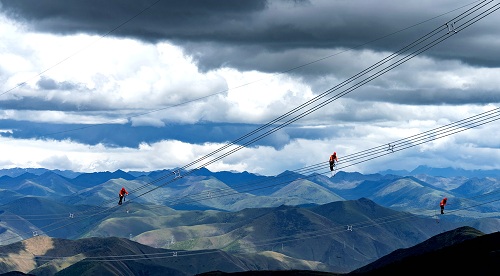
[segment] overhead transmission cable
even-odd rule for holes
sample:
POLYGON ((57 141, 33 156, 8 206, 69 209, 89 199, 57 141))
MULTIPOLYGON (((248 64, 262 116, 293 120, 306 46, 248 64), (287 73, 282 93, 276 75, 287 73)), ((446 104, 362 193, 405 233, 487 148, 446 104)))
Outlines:
MULTIPOLYGON (((197 170, 220 160, 237 151, 258 140, 263 138, 319 109, 356 89, 374 79, 384 74, 414 57, 436 45, 483 18, 499 9, 500 3, 488 8, 484 12, 480 10, 493 1, 483 4, 486 0, 481 2, 472 8, 449 21, 453 22, 453 30, 450 31, 450 22, 444 25, 439 27, 388 57, 364 70, 353 77, 320 94, 312 99, 271 121, 251 132, 229 143, 215 151, 197 159, 178 169, 186 169, 232 146, 237 147, 197 167, 170 181, 155 187, 135 197, 136 198, 143 196, 176 180, 192 173, 197 170), (448 30, 447 34, 441 36, 404 57, 382 69, 340 93, 320 103, 273 128, 243 143, 239 146, 237 144, 254 135, 279 122, 289 116, 308 106, 350 83, 385 63, 402 54, 403 52, 416 46, 427 40, 438 33, 448 30), (479 15, 475 15, 460 26, 454 24, 479 11, 479 15)), ((132 191, 135 192, 175 174, 175 171, 132 191)))
POLYGON ((43 75, 54 68, 65 62, 83 51, 95 43, 108 36, 120 28, 127 24, 140 15, 150 9, 162 0, 157 0, 134 15, 109 31, 90 43, 79 49, 70 55, 59 61, 53 65, 45 69, 36 75, 17 85, 7 90, 0 94, 1 96, 27 84, 27 82, 35 78, 43 75))
MULTIPOLYGON (((471 5, 480 1, 475 1, 470 3, 433 17, 412 25, 369 41, 350 48, 309 62, 271 75, 270 78, 290 72, 336 56, 345 52, 363 47, 372 43, 386 38, 415 27, 443 16, 471 5)), ((142 116, 164 110, 171 108, 180 106, 201 100, 223 93, 253 84, 268 78, 264 78, 252 81, 205 96, 175 104, 165 107, 137 114, 128 116, 125 118, 133 118, 142 116)), ((116 27, 98 39, 99 40, 109 35, 133 20, 141 14, 150 9, 160 1, 160 0, 155 2, 116 27)), ((72 129, 54 132, 46 134, 44 135, 53 135, 85 129, 97 126, 97 124, 89 125, 72 129)), ((32 78, 37 77, 42 75, 53 68, 69 59, 89 46, 83 48, 49 68, 45 70, 32 78)), ((26 81, 11 89, 0 94, 0 96, 13 90, 14 89, 26 84, 27 80, 26 81)))
MULTIPOLYGON (((397 221, 409 219, 424 219, 414 214, 401 212, 397 214, 385 216, 349 224, 352 230, 346 230, 346 225, 343 225, 310 231, 303 232, 286 236, 281 236, 276 238, 262 239, 257 242, 245 245, 240 243, 240 250, 231 250, 230 253, 248 253, 248 249, 253 248, 257 248, 277 244, 287 243, 320 237, 322 236, 339 234, 348 231, 377 226, 390 223, 397 221)), ((113 255, 101 256, 94 256, 86 258, 86 261, 121 261, 130 260, 151 259, 177 257, 183 257, 217 253, 225 252, 224 250, 225 246, 213 249, 202 249, 195 251, 177 250, 173 250, 169 252, 137 254, 113 255)), ((33 256, 38 260, 43 261, 47 261, 64 258, 72 257, 74 256, 33 256)), ((492 201, 478 204, 474 207, 499 201, 500 199, 497 199, 492 201)), ((459 210, 448 211, 447 213, 459 211, 459 210)), ((469 207, 461 209, 468 209, 469 207)))
MULTIPOLYGON (((371 154, 367 156, 362 154, 356 153, 346 156, 347 163, 354 162, 354 163, 344 165, 340 168, 343 168, 382 157, 386 155, 416 146, 423 143, 427 143, 442 138, 489 123, 500 119, 500 107, 492 110, 463 119, 456 122, 415 135, 389 143, 397 146, 402 140, 404 147, 400 146, 394 151, 387 152, 386 144, 366 150, 360 152, 369 152, 373 149, 379 149, 377 155, 371 154), (417 143, 411 143, 412 140, 417 141, 417 143), (428 138, 422 140, 423 136, 428 138)), ((80 213, 77 217, 65 219, 70 222, 64 225, 57 225, 53 224, 45 226, 41 230, 46 229, 43 233, 46 233, 60 229, 95 216, 104 214, 117 206, 109 208, 101 210, 98 212, 93 212, 88 216, 81 216, 80 213), (49 226, 55 228, 48 229, 49 226)), ((195 198, 182 198, 184 201, 177 199, 171 202, 171 205, 176 205, 202 201, 206 198, 200 199, 195 198)), ((284 185, 291 181, 283 181, 264 186, 259 186, 241 192, 248 192, 266 188, 278 185, 284 185)), ((231 188, 223 193, 219 191, 214 193, 212 198, 216 198, 231 195, 238 194, 231 188)), ((326 166, 324 161, 315 165, 306 168, 315 167, 322 169, 326 166)), ((316 176, 313 173, 308 176, 303 176, 304 179, 316 176)), ((249 183, 253 186, 259 183, 249 183)))
MULTIPOLYGON (((362 86, 372 80, 384 74, 441 42, 488 15, 500 8, 500 3, 493 6, 473 17, 473 21, 469 20, 463 25, 457 26, 456 23, 485 7, 487 5, 478 6, 479 4, 469 10, 449 21, 454 23, 454 31, 450 32, 448 28, 448 23, 439 27, 408 45, 399 51, 387 57, 345 81, 324 92, 273 120, 261 126, 247 134, 223 146, 216 150, 193 161, 179 168, 178 171, 186 169, 234 146, 234 148, 229 150, 189 171, 183 173, 183 175, 189 174, 196 170, 216 162, 253 143, 273 133, 319 109, 362 86), (341 92, 329 98, 298 114, 284 122, 281 121, 314 103, 352 82, 371 71, 395 58, 404 52, 417 46, 432 37, 443 31, 447 31, 447 33, 427 43, 416 50, 383 68, 341 92), (276 124, 279 124, 268 131, 262 132, 266 129, 276 124), (255 134, 257 136, 252 138, 255 134)), ((156 180, 159 181, 175 174, 175 171, 156 180)), ((141 196, 159 188, 164 185, 160 185, 138 196, 141 196)), ((143 188, 134 189, 134 192, 143 188)))
MULTIPOLYGON (((291 235, 274 238, 261 241, 261 243, 256 243, 252 244, 256 247, 259 247, 274 244, 283 243, 306 239, 315 238, 322 236, 336 234, 346 231, 346 225, 341 225, 337 227, 321 229, 313 231, 308 231, 291 235)), ((351 224, 347 224, 353 229, 357 229, 366 228, 408 219, 422 218, 412 213, 399 213, 392 215, 358 222, 351 224)), ((478 204, 474 207, 495 202, 500 201, 500 199, 496 199, 488 202, 478 204)), ((454 210, 452 211, 448 211, 448 213, 453 212, 459 210, 454 210)), ((434 211, 429 211, 426 213, 430 213, 434 211)), ((462 209, 468 209, 469 207, 462 209)))
MULTIPOLYGON (((337 169, 342 169, 356 165, 374 159, 406 149, 413 147, 439 139, 493 122, 500 119, 500 108, 496 108, 491 110, 436 128, 414 135, 372 148, 344 156, 339 160, 343 161, 338 165, 337 169)), ((252 186, 252 188, 240 192, 248 192, 289 183, 291 181, 285 180, 278 183, 278 179, 292 176, 296 173, 301 174, 309 174, 325 169, 327 161, 325 161, 296 170, 289 173, 285 173, 270 180, 257 181, 241 185, 236 185, 225 189, 221 189, 214 191, 210 194, 210 198, 216 198, 222 193, 226 192, 230 194, 237 194, 233 188, 240 188, 244 186, 252 186), (267 182, 273 182, 273 184, 254 187, 258 184, 266 183, 267 182)), ((186 200, 178 199, 174 199, 167 205, 172 206, 197 201, 197 196, 185 196, 186 200)), ((209 199, 205 194, 198 197, 199 198, 209 199)), ((320 174, 330 173, 330 171, 325 171, 320 174)), ((310 175, 311 178, 316 175, 310 175)))
MULTIPOLYGON (((446 25, 437 28, 421 38, 381 61, 371 66, 354 76, 334 87, 326 91, 307 102, 272 121, 222 147, 217 150, 190 163, 179 169, 178 171, 185 169, 240 142, 265 129, 294 113, 300 110, 340 88, 357 79, 381 65, 391 60, 405 51, 421 43, 420 40, 425 40, 439 29, 448 28, 448 34, 450 34, 449 27, 449 23, 444 24, 446 25)), ((406 59, 400 59, 399 63, 394 63, 361 82, 355 85, 341 93, 318 105, 306 112, 291 119, 279 126, 262 134, 257 137, 205 164, 195 169, 211 164, 264 137, 271 134, 305 116, 341 97, 349 93, 370 81, 387 72, 426 50, 429 48, 414 52, 406 59)), ((464 18, 484 7, 485 0, 452 19, 454 24, 464 18)), ((146 185, 153 184, 166 178, 171 176, 172 172, 146 185)), ((497 8, 485 15, 480 13, 481 17, 477 20, 478 15, 474 17, 475 21, 464 27, 462 29, 468 26, 499 8, 497 8)), ((140 14, 140 13, 106 34, 105 36, 127 23, 140 14)), ((154 5, 160 1, 157 1, 140 12, 142 13, 154 5)), ((457 27, 451 34, 457 33, 457 27)), ((485 11, 495 8, 493 7, 485 11)), ((143 188, 139 188, 134 191, 141 189, 143 188)))
MULTIPOLYGON (((499 4, 489 8, 485 11, 481 11, 490 1, 484 5, 485 0, 447 22, 453 22, 455 30, 451 32, 449 30, 449 23, 444 24, 394 53, 341 83, 315 97, 273 120, 265 124, 245 135, 223 146, 218 149, 187 164, 180 168, 155 180, 135 189, 128 191, 132 194, 172 176, 176 176, 173 180, 153 188, 135 197, 140 197, 157 189, 180 178, 176 173, 195 165, 212 156, 224 151, 233 146, 234 148, 205 163, 187 172, 183 172, 183 177, 201 168, 216 162, 245 147, 275 132, 317 110, 351 92, 363 85, 402 64, 410 59, 434 46, 474 23, 495 11, 499 9, 499 4), (343 91, 303 112, 271 129, 259 134, 259 133, 285 119, 289 116, 311 105, 339 89, 358 79, 404 53, 443 31, 447 31, 447 33, 431 41, 396 61, 383 68, 343 91), (473 17, 473 21, 467 20, 468 25, 464 25, 456 26, 455 24, 479 11, 479 15, 473 17), (240 145, 236 145, 240 142, 244 142, 240 145), (260 134, 253 138, 252 136, 260 134)), ((111 199, 108 203, 112 203, 111 199)))

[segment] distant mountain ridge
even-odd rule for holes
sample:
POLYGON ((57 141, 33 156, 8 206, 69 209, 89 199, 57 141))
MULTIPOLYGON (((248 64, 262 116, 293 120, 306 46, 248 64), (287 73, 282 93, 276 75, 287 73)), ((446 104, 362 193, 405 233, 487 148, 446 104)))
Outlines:
POLYGON ((25 173, 30 173, 36 175, 40 175, 49 171, 53 172, 59 175, 69 178, 74 178, 83 173, 79 172, 75 172, 70 170, 63 170, 65 171, 57 170, 51 170, 43 168, 12 168, 10 169, 0 169, 0 177, 5 175, 8 176, 13 177, 17 177, 25 173))
POLYGON ((500 202, 493 200, 488 204, 484 204, 485 199, 494 199, 493 193, 500 188, 500 178, 488 177, 481 178, 453 177, 448 178, 425 175, 405 176, 374 174, 365 175, 357 173, 339 171, 333 176, 318 174, 303 175, 292 171, 286 171, 276 176, 263 176, 249 173, 223 172, 212 172, 204 167, 185 176, 177 177, 177 172, 163 170, 146 173, 129 173, 119 170, 111 172, 83 173, 71 179, 48 170, 36 170, 37 174, 25 171, 16 177, 6 175, 0 176, 0 203, 5 204, 24 196, 38 196, 54 199, 65 204, 104 205, 117 202, 117 192, 123 186, 132 192, 129 199, 137 195, 136 201, 145 204, 165 205, 180 210, 217 210, 236 211, 244 208, 267 207, 286 205, 302 205, 321 204, 338 200, 350 200, 366 197, 383 206, 407 211, 420 212, 427 210, 435 210, 440 200, 444 197, 450 198, 448 209, 452 211, 467 208, 468 212, 460 213, 469 216, 481 216, 485 213, 494 213, 500 211, 500 202))
MULTIPOLYGON (((0 250, 8 249, 10 245, 47 235, 52 238, 35 245, 22 245, 42 248, 41 243, 57 243, 83 249, 85 241, 95 246, 91 253, 76 253, 65 259, 55 258, 44 265, 21 270, 41 275, 84 275, 92 272, 106 274, 121 268, 131 275, 146 273, 157 276, 162 271, 167 271, 172 275, 192 275, 214 269, 230 271, 273 269, 280 270, 298 269, 328 271, 344 273, 371 263, 396 250, 411 247, 437 234, 460 227, 473 227, 482 233, 492 234, 500 229, 500 204, 495 193, 500 190, 500 177, 435 176, 422 174, 400 176, 393 174, 367 174, 339 171, 335 175, 315 173, 308 175, 287 171, 275 176, 265 176, 244 172, 212 172, 204 167, 183 176, 183 171, 162 170, 150 172, 127 172, 123 171, 74 174, 65 171, 65 176, 55 171, 41 169, 15 170, 0 177, 0 245, 0 250), (167 254, 161 264, 150 257, 114 262, 107 260, 89 262, 83 260, 96 252, 102 255, 137 255, 139 251, 150 252, 147 246, 160 250, 153 254, 167 254), (213 261, 216 265, 205 263, 206 259, 193 257, 187 263, 174 258, 174 252, 201 254, 215 252, 213 261), (122 206, 117 206, 117 192, 123 186, 131 192, 122 206), (440 215, 438 203, 445 195, 449 200, 444 215, 440 215), (107 247, 111 251, 98 251, 99 245, 107 247), (164 265, 171 261, 178 262, 178 266, 164 265), (57 239, 73 239, 62 242, 57 239)), ((0 259, 0 273, 16 266, 15 258, 3 263, 0 259)), ((450 236, 454 239, 460 240, 459 236, 450 236)), ((436 243, 449 241, 431 240, 436 243)), ((51 257, 49 253, 39 253, 51 257)))
MULTIPOLYGON (((374 174, 388 175, 407 176, 426 175, 438 177, 457 177, 462 176, 471 178, 476 177, 482 178, 485 177, 500 177, 500 170, 496 169, 492 170, 469 170, 453 168, 449 167, 445 168, 437 168, 421 165, 410 171, 404 170, 393 170, 391 169, 380 171, 374 174)), ((50 171, 62 176, 69 178, 74 178, 83 174, 92 174, 111 173, 108 171, 96 172, 92 173, 76 172, 69 170, 53 170, 42 168, 11 168, 9 169, 0 169, 0 177, 5 175, 12 177, 17 177, 25 173, 30 173, 36 175, 40 175, 48 171, 50 171)), ((262 179, 273 176, 257 175, 247 171, 239 172, 219 171, 221 172, 211 172, 204 168, 201 168, 193 173, 195 174, 200 175, 214 174, 223 181, 232 178, 231 176, 235 174, 239 174, 239 177, 242 182, 248 182, 249 180, 262 179)), ((145 175, 152 175, 156 172, 173 172, 175 169, 170 170, 148 171, 126 171, 118 170, 113 173, 124 173, 134 177, 139 177, 145 175)), ((356 172, 351 172, 355 174, 361 174, 356 172)), ((365 176, 369 176, 371 174, 365 174, 365 176)))
MULTIPOLYGON (((170 252, 194 252, 202 254, 207 250, 218 250, 222 259, 231 258, 230 265, 250 270, 261 269, 310 269, 346 273, 401 248, 407 248, 443 231, 464 226, 474 227, 485 234, 500 230, 500 206, 494 192, 500 190, 500 177, 446 177, 421 174, 401 176, 390 174, 364 174, 339 171, 333 176, 314 173, 307 176, 290 170, 275 176, 263 176, 245 172, 212 172, 205 167, 187 174, 165 170, 150 172, 103 172, 79 174, 70 178, 49 170, 22 171, 18 176, 4 175, 0 177, 0 244, 12 243, 45 234, 57 239, 116 238, 129 240, 159 249, 174 250, 170 252), (117 192, 123 186, 131 192, 122 206, 117 206, 117 192), (444 215, 439 215, 438 203, 444 195, 450 199, 444 215)), ((57 272, 61 275, 78 274, 88 268, 105 273, 118 268, 105 262, 88 263, 78 261, 57 272)), ((143 262, 134 262, 128 269, 134 273, 160 271, 167 268, 156 263, 150 268, 143 262)), ((51 273, 45 268, 36 268, 37 273, 46 275, 51 273)), ((171 275, 187 275, 174 267, 171 275)), ((60 259, 48 267, 61 267, 60 259)), ((190 269, 189 276, 203 271, 190 269)))
POLYGON ((401 170, 386 170, 378 172, 384 175, 392 174, 394 175, 405 176, 428 175, 438 177, 457 177, 462 176, 471 178, 474 177, 481 177, 479 178, 488 177, 500 177, 500 170, 468 170, 453 168, 435 168, 421 165, 411 171, 401 170))

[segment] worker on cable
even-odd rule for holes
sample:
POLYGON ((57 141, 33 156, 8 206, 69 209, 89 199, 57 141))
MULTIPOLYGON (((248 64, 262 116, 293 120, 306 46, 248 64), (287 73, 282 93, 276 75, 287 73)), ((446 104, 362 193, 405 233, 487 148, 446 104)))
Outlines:
POLYGON ((123 187, 122 187, 119 193, 119 200, 118 205, 122 205, 122 200, 124 199, 125 195, 128 195, 129 194, 127 190, 123 187))
POLYGON ((338 162, 338 159, 336 153, 335 151, 330 157, 329 161, 330 169, 332 172, 335 166, 335 162, 338 162))
POLYGON ((447 203, 447 197, 445 197, 441 200, 440 204, 441 214, 444 214, 444 208, 447 203))

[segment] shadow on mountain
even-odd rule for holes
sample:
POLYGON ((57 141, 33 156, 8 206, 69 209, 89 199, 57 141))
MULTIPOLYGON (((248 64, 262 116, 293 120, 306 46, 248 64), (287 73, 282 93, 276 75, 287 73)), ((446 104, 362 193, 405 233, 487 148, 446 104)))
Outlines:
POLYGON ((392 275, 410 272, 417 275, 426 274, 430 273, 434 275, 442 274, 477 275, 500 275, 500 232, 489 234, 485 234, 473 228, 465 226, 435 236, 421 243, 406 249, 400 249, 393 252, 368 265, 352 271, 349 275, 392 275))
POLYGON ((417 275, 429 274, 434 275, 440 274, 489 275, 500 275, 500 232, 485 234, 473 228, 465 226, 432 237, 423 242, 411 247, 397 250, 367 265, 347 273, 337 273, 307 270, 250 270, 262 265, 237 255, 218 250, 176 251, 154 248, 121 238, 92 238, 73 241, 43 237, 37 237, 17 243, 2 247, 3 257, 0 267, 3 272, 12 267, 24 268, 11 271, 0 275, 27 275, 23 273, 38 275, 187 275, 211 276, 228 275, 309 275, 313 276, 340 275, 396 275, 410 272, 417 275))
POLYGON ((500 232, 485 234, 473 228, 465 226, 435 236, 421 243, 409 248, 397 250, 367 265, 346 274, 312 271, 295 270, 285 271, 252 271, 229 273, 218 271, 203 273, 197 276, 222 276, 226 275, 237 276, 251 276, 255 275, 264 276, 299 275, 303 276, 336 275, 398 275, 411 273, 413 275, 500 275, 500 232))

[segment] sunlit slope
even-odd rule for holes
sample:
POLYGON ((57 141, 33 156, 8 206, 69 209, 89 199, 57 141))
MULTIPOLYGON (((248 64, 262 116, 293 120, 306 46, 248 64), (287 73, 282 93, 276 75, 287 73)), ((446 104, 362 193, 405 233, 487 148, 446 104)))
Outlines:
POLYGON ((124 237, 151 246, 179 250, 219 249, 234 253, 242 253, 272 251, 279 252, 291 258, 328 263, 336 266, 342 271, 368 263, 398 248, 410 246, 424 240, 444 229, 434 219, 421 217, 385 208, 365 198, 359 200, 347 201, 338 201, 313 207, 304 207, 284 206, 272 208, 249 208, 236 212, 212 211, 172 211, 168 209, 157 211, 153 205, 151 211, 141 210, 145 207, 131 205, 127 214, 125 207, 100 223, 85 235, 106 237, 111 236, 124 237), (332 259, 333 255, 342 257, 332 259), (342 264, 337 261, 342 258, 342 264))

